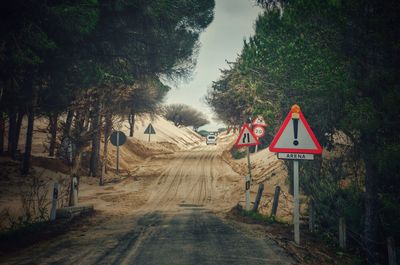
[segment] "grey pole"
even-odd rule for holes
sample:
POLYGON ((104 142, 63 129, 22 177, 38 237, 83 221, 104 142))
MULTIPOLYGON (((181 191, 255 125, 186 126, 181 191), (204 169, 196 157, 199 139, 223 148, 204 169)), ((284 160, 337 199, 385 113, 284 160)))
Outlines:
POLYGON ((294 188, 294 234, 295 243, 300 245, 300 239, 299 220, 299 162, 298 160, 294 160, 293 162, 294 188))
POLYGON ((250 192, 251 179, 249 175, 246 175, 245 180, 246 184, 245 199, 246 199, 245 206, 246 211, 250 211, 250 192), (250 185, 247 185, 248 182, 250 185))
POLYGON ((246 191, 246 211, 250 211, 250 190, 252 179, 251 170, 250 153, 250 148, 251 147, 247 146, 247 151, 248 169, 248 175, 247 175, 245 180, 250 182, 249 188, 246 191))
POLYGON ((252 179, 251 170, 250 154, 250 148, 251 147, 247 146, 247 153, 248 169, 248 173, 250 177, 250 181, 252 179))
POLYGON ((116 137, 117 150, 116 165, 116 170, 118 176, 119 173, 119 132, 117 132, 116 137))

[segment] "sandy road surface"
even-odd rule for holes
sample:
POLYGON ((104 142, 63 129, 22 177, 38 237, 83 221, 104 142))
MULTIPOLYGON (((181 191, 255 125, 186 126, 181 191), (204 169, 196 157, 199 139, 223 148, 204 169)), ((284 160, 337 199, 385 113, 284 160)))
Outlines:
POLYGON ((157 264, 270 264, 294 264, 293 260, 289 257, 273 242, 261 237, 255 238, 238 230, 216 215, 216 211, 229 208, 238 202, 237 186, 242 184, 240 177, 220 158, 221 148, 213 146, 200 146, 190 151, 180 152, 170 156, 149 159, 149 164, 159 168, 160 174, 147 189, 148 200, 141 208, 128 215, 112 216, 108 217, 98 216, 94 224, 24 250, 0 260, 0 264, 142 264, 146 265, 157 264))
POLYGON ((229 207, 237 203, 237 201, 233 193, 235 186, 239 185, 240 176, 236 173, 222 160, 217 147, 213 146, 204 146, 190 151, 180 152, 168 157, 161 165, 161 171, 160 175, 152 187, 148 201, 141 210, 147 211, 154 210, 160 210, 164 211, 178 209, 181 204, 191 204, 217 210, 222 207, 229 207))

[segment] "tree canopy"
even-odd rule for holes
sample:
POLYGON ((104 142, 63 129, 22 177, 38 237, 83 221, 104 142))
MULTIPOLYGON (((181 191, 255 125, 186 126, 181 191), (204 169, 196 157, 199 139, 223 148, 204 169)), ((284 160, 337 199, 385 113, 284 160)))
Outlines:
POLYGON ((164 117, 168 120, 173 121, 176 127, 181 125, 186 126, 192 126, 195 131, 200 127, 205 125, 209 123, 209 122, 204 114, 198 111, 192 107, 184 104, 172 104, 164 107, 164 117))
POLYGON ((196 63, 199 34, 211 23, 214 13, 214 0, 170 0, 152 1, 128 0, 32 1, 17 0, 5 3, 0 12, 0 33, 0 119, 1 152, 3 152, 4 124, 7 117, 9 126, 8 141, 8 151, 13 157, 16 152, 20 126, 23 116, 28 115, 28 129, 25 152, 24 173, 28 173, 34 118, 39 115, 48 115, 51 125, 53 147, 57 131, 58 117, 62 114, 68 112, 64 133, 71 133, 70 128, 79 128, 84 129, 74 139, 79 143, 91 137, 93 157, 92 162, 98 160, 99 144, 103 118, 109 121, 113 114, 119 115, 157 110, 169 88, 162 84, 161 80, 188 78, 196 63), (91 124, 91 127, 74 126, 80 124, 91 124), (85 130, 89 130, 88 137, 82 137, 85 130), (91 123, 80 123, 87 119, 91 123))
MULTIPOLYGON (((299 104, 317 136, 326 150, 338 152, 337 137, 339 133, 347 136, 352 144, 351 153, 343 152, 338 158, 344 174, 338 174, 338 167, 332 167, 332 171, 327 170, 327 164, 334 161, 324 158, 318 166, 319 170, 309 168, 307 174, 311 176, 301 184, 311 197, 323 201, 322 195, 327 196, 327 191, 321 193, 315 188, 326 189, 335 183, 335 214, 345 214, 354 221, 352 230, 362 235, 363 247, 370 263, 374 261, 382 235, 377 234, 378 229, 384 229, 385 233, 399 235, 399 231, 393 224, 393 219, 400 220, 400 197, 393 191, 400 188, 399 166, 397 162, 400 139, 397 131, 399 127, 398 119, 399 115, 400 81, 398 73, 400 58, 400 31, 398 26, 400 6, 396 1, 351 0, 353 1, 256 1, 267 9, 258 19, 255 26, 255 36, 244 42, 243 51, 235 63, 230 63, 230 68, 222 72, 222 78, 214 83, 206 100, 225 123, 239 123, 248 115, 263 115, 270 126, 265 139, 271 140, 293 103, 299 104), (338 184, 344 178, 349 178, 348 162, 357 163, 362 160, 364 173, 357 181, 363 184, 356 189, 361 199, 356 199, 351 187, 343 188, 338 184), (393 215, 386 215, 386 209, 391 207, 393 215), (361 200, 365 206, 364 210, 359 212, 361 200), (340 176, 332 178, 333 174, 340 176)), ((331 208, 325 216, 324 223, 333 215, 331 208)))

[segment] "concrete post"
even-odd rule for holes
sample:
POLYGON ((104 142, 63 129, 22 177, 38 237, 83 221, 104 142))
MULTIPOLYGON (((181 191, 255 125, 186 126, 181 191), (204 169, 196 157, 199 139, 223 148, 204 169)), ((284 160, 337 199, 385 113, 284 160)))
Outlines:
POLYGON ((59 184, 56 180, 54 183, 52 197, 52 205, 50 215, 50 221, 54 221, 56 218, 56 213, 58 201, 59 188, 59 184))
POLYGON ((78 182, 76 177, 73 177, 72 182, 71 193, 72 191, 71 197, 72 195, 72 205, 70 206, 77 206, 78 204, 78 182))
POLYGON ((245 190, 246 188, 245 195, 246 203, 245 207, 246 211, 250 211, 250 184, 251 180, 249 175, 246 175, 245 180, 245 190))

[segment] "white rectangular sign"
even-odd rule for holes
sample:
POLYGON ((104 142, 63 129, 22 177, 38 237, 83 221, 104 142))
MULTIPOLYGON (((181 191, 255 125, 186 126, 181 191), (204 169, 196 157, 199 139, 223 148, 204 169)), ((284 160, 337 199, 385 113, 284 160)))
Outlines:
POLYGON ((314 155, 312 154, 306 154, 288 153, 278 153, 278 158, 280 159, 297 160, 314 160, 314 155))

